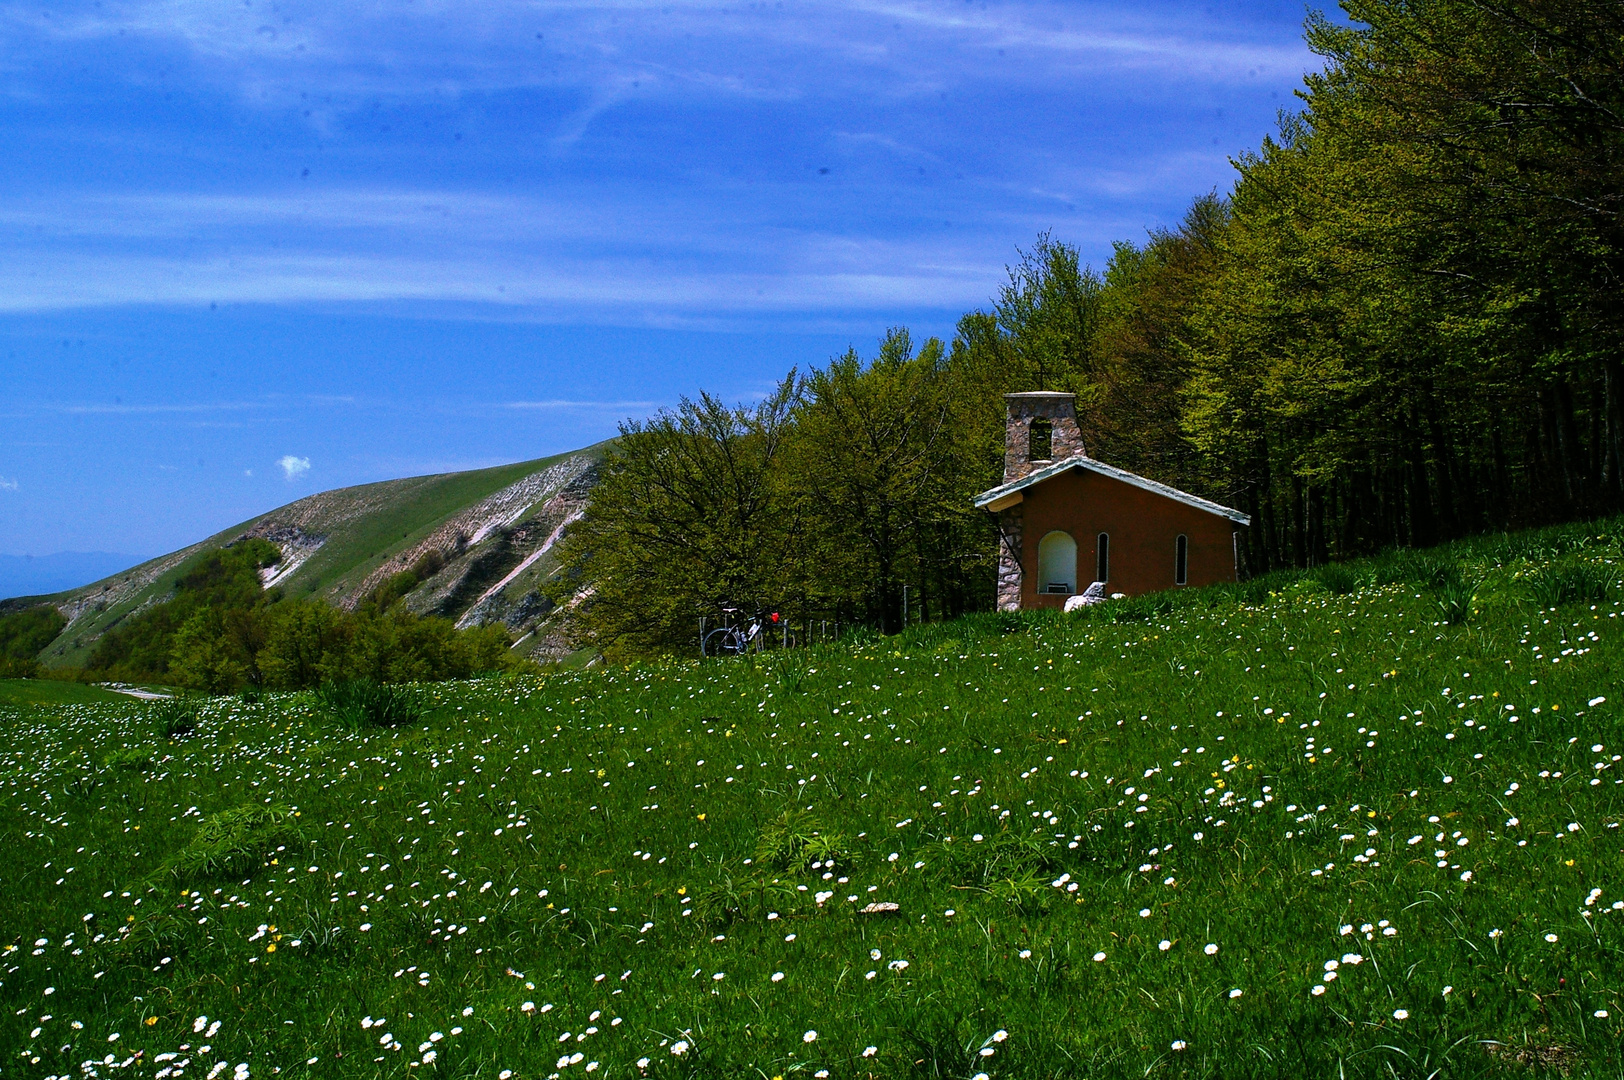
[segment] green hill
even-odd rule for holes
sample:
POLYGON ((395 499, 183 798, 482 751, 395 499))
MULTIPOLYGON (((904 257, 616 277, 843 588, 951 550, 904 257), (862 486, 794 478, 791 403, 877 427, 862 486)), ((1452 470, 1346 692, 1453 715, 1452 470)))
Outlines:
POLYGON ((335 490, 310 496, 235 526, 198 543, 84 587, 48 597, 33 597, 0 602, 0 613, 49 604, 69 620, 67 627, 38 657, 48 667, 83 666, 100 637, 128 617, 172 596, 176 580, 203 554, 248 537, 264 538, 281 548, 283 560, 264 574, 265 581, 292 596, 320 598, 351 609, 384 584, 405 585, 407 607, 418 613, 448 616, 464 626, 503 621, 521 640, 519 648, 542 657, 560 655, 566 646, 548 631, 549 606, 535 589, 553 568, 552 550, 564 527, 579 514, 595 477, 600 451, 595 447, 565 455, 481 470, 402 479, 335 490))
POLYGON ((345 729, 308 694, 209 700, 191 720, 136 703, 0 707, 0 746, 13 768, 0 796, 9 842, 0 905, 6 935, 0 1039, 18 1076, 669 1077, 1617 1076, 1624 1068, 1624 803, 1620 560, 1624 521, 1613 520, 1230 586, 1109 604, 1085 614, 986 615, 802 651, 417 688, 427 718, 411 729, 345 729))

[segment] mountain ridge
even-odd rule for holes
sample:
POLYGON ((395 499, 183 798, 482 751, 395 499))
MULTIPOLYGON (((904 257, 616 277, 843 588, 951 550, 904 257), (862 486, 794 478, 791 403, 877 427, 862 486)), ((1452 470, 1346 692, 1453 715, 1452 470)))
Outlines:
POLYGON ((100 637, 128 618, 169 598, 186 566, 206 553, 252 537, 267 540, 282 550, 282 560, 261 573, 265 588, 279 587, 287 596, 322 600, 349 611, 354 609, 386 583, 411 573, 402 600, 413 613, 451 618, 462 628, 502 622, 517 638, 515 648, 538 659, 553 659, 569 651, 538 588, 556 567, 555 547, 571 523, 583 514, 606 442, 564 454, 484 469, 387 480, 315 493, 242 522, 195 543, 85 585, 60 592, 0 601, 0 613, 45 605, 53 606, 69 623, 37 659, 47 667, 84 666, 100 637))

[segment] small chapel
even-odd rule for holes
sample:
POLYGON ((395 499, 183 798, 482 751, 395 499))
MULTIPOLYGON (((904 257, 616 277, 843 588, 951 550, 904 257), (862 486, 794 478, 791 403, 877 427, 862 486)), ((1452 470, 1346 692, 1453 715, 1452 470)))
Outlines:
POLYGON ((1241 529, 1251 524, 1246 514, 1088 457, 1075 413, 1075 394, 1052 392, 1006 394, 1006 442, 1004 483, 975 497, 975 505, 997 516, 1000 538, 997 584, 997 607, 1003 611, 1064 606, 1070 597, 1092 590, 1090 597, 1115 594, 1131 595, 1238 580, 1241 558, 1241 529))

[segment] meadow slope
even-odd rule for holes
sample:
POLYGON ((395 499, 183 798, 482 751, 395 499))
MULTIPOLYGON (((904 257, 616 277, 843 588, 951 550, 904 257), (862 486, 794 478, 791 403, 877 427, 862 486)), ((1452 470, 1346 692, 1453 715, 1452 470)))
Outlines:
POLYGON ((132 703, 2 706, 4 863, 0 863, 0 1076, 113 1077, 901 1077, 1618 1075, 1624 1071, 1624 731, 1620 731, 1620 521, 1481 542, 1314 574, 1123 603, 1086 616, 987 616, 753 660, 680 662, 418 688, 430 714, 411 730, 342 729, 307 694, 209 701, 191 731, 170 739, 160 708, 132 703))

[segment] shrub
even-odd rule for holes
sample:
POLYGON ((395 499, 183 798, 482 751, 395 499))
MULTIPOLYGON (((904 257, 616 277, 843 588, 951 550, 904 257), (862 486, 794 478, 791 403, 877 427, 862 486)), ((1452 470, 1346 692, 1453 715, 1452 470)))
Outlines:
POLYGON ((1607 600, 1614 587, 1620 572, 1613 565, 1588 560, 1568 559, 1555 562, 1545 567, 1530 579, 1533 598, 1542 608, 1552 608, 1573 603, 1597 603, 1607 600))
POLYGON ((811 662, 807 657, 804 650, 782 652, 778 659, 770 667, 777 681, 786 693, 795 694, 800 692, 812 670, 811 662))
MULTIPOLYGON (((928 873, 967 888, 989 889, 996 882, 1017 883, 1053 872, 1058 868, 1057 854, 1040 840, 1011 832, 1002 832, 979 842, 963 838, 950 842, 938 842, 927 845, 919 852, 928 873)), ((1015 899, 1021 888, 1012 884, 1013 893, 1004 894, 1004 899, 1015 899)), ((1048 878, 1043 877, 1046 888, 1048 878)))
POLYGON ((194 876, 247 877, 260 868, 277 852, 303 848, 303 839, 293 812, 284 806, 245 804, 216 813, 204 820, 192 841, 166 865, 167 871, 174 877, 194 876))
POLYGON ((111 955, 118 961, 141 967, 147 967, 183 957, 188 948, 190 926, 186 920, 170 912, 159 910, 145 914, 123 928, 110 944, 111 955))
POLYGON ((1447 581, 1438 591, 1438 602, 1443 622, 1452 625, 1464 625, 1469 621, 1473 613, 1473 606, 1476 599, 1476 584, 1458 579, 1447 581))
POLYGON ((320 704, 335 720, 350 728, 359 728, 367 726, 394 728, 415 724, 426 712, 413 692, 402 687, 386 684, 363 678, 325 683, 316 693, 320 704))
POLYGON ((67 624, 67 620, 52 606, 40 606, 0 615, 0 661, 31 661, 56 638, 67 624))
POLYGON ((820 820, 813 814, 805 810, 791 809, 764 825, 759 835, 755 855, 755 862, 783 870, 798 868, 810 862, 836 859, 846 854, 845 838, 841 834, 826 832, 820 820))
POLYGON ((1320 567, 1316 576, 1329 592, 1339 596, 1348 595, 1356 591, 1362 583, 1359 575, 1349 566, 1338 562, 1320 567))
POLYGON ((727 923, 752 914, 752 907, 759 918, 771 907, 793 902, 797 894, 793 884, 767 879, 758 874, 736 877, 724 868, 718 878, 695 889, 693 909, 700 921, 708 925, 727 923))
POLYGON ((38 678, 40 673, 40 665, 32 659, 19 659, 0 656, 0 678, 7 679, 29 679, 38 678))
POLYGON ((131 747, 124 747, 114 751, 105 759, 104 768, 111 770, 133 771, 140 772, 150 771, 155 765, 151 752, 131 747))
POLYGON ((147 706, 147 713, 156 727, 162 730, 166 738, 179 740, 195 733, 200 715, 201 702, 197 698, 173 697, 155 701, 147 706))

